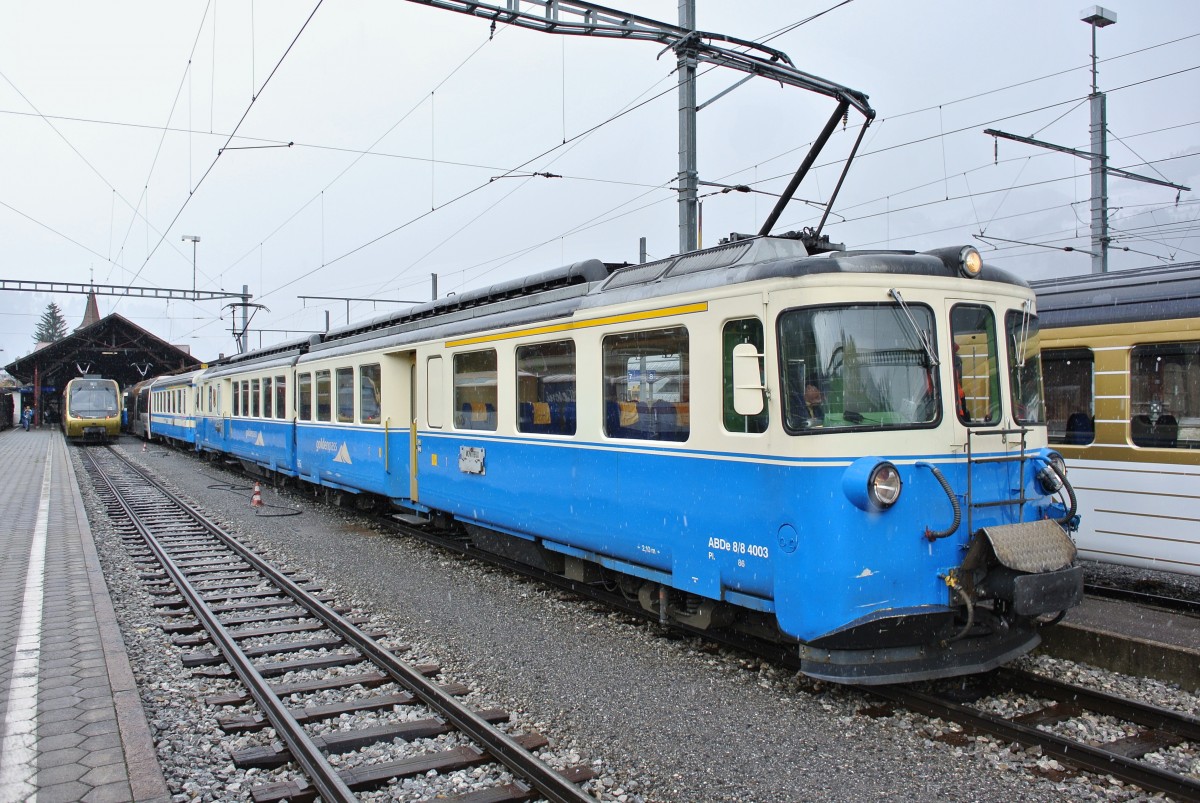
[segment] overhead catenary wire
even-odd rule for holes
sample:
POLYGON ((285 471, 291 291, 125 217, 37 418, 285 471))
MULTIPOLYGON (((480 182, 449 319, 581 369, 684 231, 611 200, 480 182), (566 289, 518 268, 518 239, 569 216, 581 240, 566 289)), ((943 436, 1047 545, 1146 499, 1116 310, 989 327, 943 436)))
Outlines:
MULTIPOLYGON (((263 83, 252 96, 251 100, 226 140, 225 146, 230 143, 257 101, 314 17, 325 0, 317 0, 316 4, 263 83)), ((186 208, 197 191, 218 163, 223 153, 221 149, 184 200, 154 247, 150 250, 141 266, 130 281, 130 287, 142 273, 170 230, 186 208)))
MULTIPOLYGON (((888 193, 890 197, 891 196, 895 196, 896 193, 888 193)), ((898 210, 902 209, 902 206, 897 206, 899 207, 895 209, 898 210)), ((974 197, 970 195, 972 194, 970 193, 968 193, 968 197, 974 197)), ((257 247, 255 248, 259 248, 260 244, 255 246, 257 247)), ((856 220, 856 218, 851 218, 851 220, 856 220)))
MULTIPOLYGON (((612 123, 622 118, 627 114, 640 108, 674 91, 675 87, 672 86, 640 102, 633 102, 620 111, 614 114, 597 124, 584 130, 572 137, 567 138, 564 132, 564 138, 561 143, 548 149, 544 152, 527 160, 519 165, 510 169, 500 177, 507 177, 526 167, 532 163, 547 156, 563 147, 586 138, 599 129, 612 123)), ((410 264, 405 270, 409 270, 421 261, 427 257, 459 233, 460 233, 475 220, 479 219, 480 215, 477 216, 460 228, 454 233, 444 239, 437 245, 425 254, 415 262, 410 264)), ((845 0, 827 10, 811 16, 783 29, 784 31, 792 29, 811 21, 836 8, 846 5, 851 0, 845 0)), ((720 65, 714 65, 708 66, 698 73, 698 77, 712 71, 720 65)), ((372 244, 398 230, 398 229, 384 235, 365 245, 372 244)), ((316 271, 311 271, 300 278, 306 278, 312 275, 316 271)), ((517 190, 513 190, 505 195, 505 199, 511 195, 517 190)), ((772 39, 780 33, 776 32, 771 35, 772 39)), ((272 293, 276 292, 281 288, 277 288, 269 292, 272 293)), ((398 275, 402 275, 405 271, 401 271, 398 275)))

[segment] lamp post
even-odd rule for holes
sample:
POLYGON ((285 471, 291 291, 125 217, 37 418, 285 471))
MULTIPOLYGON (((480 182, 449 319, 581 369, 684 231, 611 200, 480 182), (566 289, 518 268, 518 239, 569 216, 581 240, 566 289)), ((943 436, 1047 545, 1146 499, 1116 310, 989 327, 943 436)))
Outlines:
POLYGON ((1104 93, 1098 91, 1096 37, 1097 29, 1116 23, 1117 14, 1099 6, 1092 6, 1081 11, 1081 20, 1091 26, 1092 53, 1092 82, 1090 95, 1091 171, 1091 193, 1092 273, 1105 273, 1108 269, 1108 249, 1109 243, 1108 220, 1106 122, 1106 99, 1104 93))
POLYGON ((190 235, 183 235, 180 241, 191 241, 193 244, 193 300, 196 296, 196 244, 202 239, 198 236, 190 235))

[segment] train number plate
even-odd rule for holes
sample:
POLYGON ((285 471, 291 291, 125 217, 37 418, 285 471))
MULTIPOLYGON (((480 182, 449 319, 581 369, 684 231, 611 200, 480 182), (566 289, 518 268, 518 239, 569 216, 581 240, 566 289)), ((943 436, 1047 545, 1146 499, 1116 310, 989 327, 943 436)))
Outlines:
POLYGON ((478 447, 473 447, 461 446, 459 454, 459 467, 462 472, 481 475, 485 473, 485 449, 478 447))

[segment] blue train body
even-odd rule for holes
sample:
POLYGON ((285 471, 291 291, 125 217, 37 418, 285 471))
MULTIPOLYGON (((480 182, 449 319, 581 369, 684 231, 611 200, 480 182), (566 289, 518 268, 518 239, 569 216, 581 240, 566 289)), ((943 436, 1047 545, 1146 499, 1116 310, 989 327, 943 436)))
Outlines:
POLYGON ((1046 444, 1032 294, 1023 282, 990 268, 977 278, 963 272, 973 250, 807 255, 796 241, 758 238, 649 265, 621 268, 586 262, 226 361, 195 375, 194 447, 237 457, 257 469, 461 525, 476 545, 582 581, 614 583, 661 617, 695 627, 736 626, 796 644, 809 675, 848 682, 879 683, 982 671, 1036 646, 1039 618, 1078 604, 1083 582, 1068 533, 1074 511, 1060 458, 1046 444))

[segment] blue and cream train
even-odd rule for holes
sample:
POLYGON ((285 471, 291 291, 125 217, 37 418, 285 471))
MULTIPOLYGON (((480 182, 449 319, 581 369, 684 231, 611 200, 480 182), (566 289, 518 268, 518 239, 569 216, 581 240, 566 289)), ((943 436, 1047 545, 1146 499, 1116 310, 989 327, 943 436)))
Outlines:
POLYGON ((847 252, 796 237, 735 237, 720 246, 643 265, 616 266, 587 261, 222 361, 197 372, 152 382, 149 434, 187 443, 200 452, 232 455, 266 476, 299 480, 444 524, 456 523, 475 545, 578 580, 616 585, 662 619, 697 627, 736 626, 795 645, 809 675, 850 683, 882 683, 984 671, 1033 649, 1042 623, 1081 600, 1082 574, 1069 533, 1076 511, 1061 459, 1047 444, 1034 296, 1025 282, 986 266, 970 247, 925 252, 847 252))

